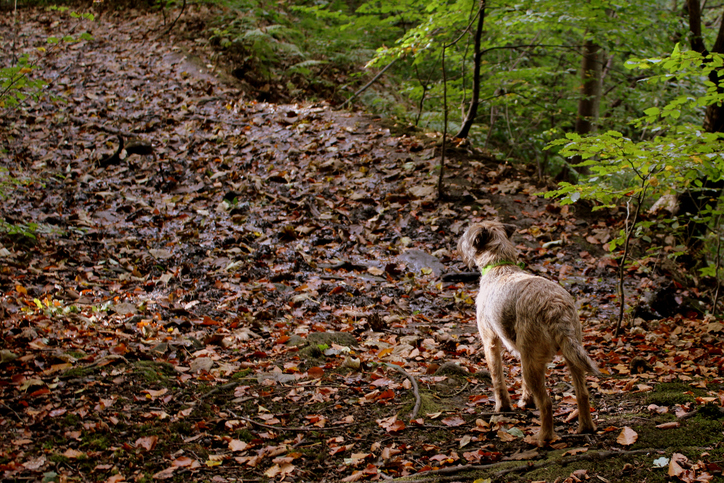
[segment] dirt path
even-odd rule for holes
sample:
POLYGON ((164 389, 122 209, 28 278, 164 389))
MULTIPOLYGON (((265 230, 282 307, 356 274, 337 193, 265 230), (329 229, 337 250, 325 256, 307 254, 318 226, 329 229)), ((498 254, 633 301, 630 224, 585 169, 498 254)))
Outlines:
MULTIPOLYGON (((95 40, 52 48, 39 65, 54 98, 27 102, 23 108, 2 112, 0 164, 26 183, 8 188, 1 215, 11 223, 37 224, 37 239, 18 234, 3 238, 0 321, 0 471, 5 481, 150 481, 353 481, 413 477, 408 481, 537 480, 665 481, 674 452, 690 458, 676 463, 685 476, 721 475, 722 406, 720 327, 693 317, 641 322, 624 337, 613 338, 609 318, 615 311, 615 263, 602 248, 617 220, 583 223, 570 212, 534 195, 542 188, 526 173, 463 149, 452 158, 448 180, 452 201, 435 202, 435 137, 397 134, 365 115, 336 112, 323 104, 275 105, 253 102, 206 71, 203 52, 194 61, 148 31, 159 27, 156 16, 108 15, 84 26, 60 14, 22 11, 19 40, 25 52, 44 45, 48 36, 86 28, 95 40), (492 397, 473 321, 474 284, 449 277, 463 268, 454 250, 459 236, 470 221, 496 216, 519 225, 517 240, 531 271, 560 280, 579 300, 588 350, 609 377, 590 378, 598 435, 575 436, 575 405, 563 362, 552 363, 548 383, 555 402, 556 431, 564 437, 547 449, 531 446, 538 424, 534 412, 492 415, 492 397), (113 158, 120 134, 127 148, 113 158)), ((508 356, 505 363, 512 388, 519 394, 519 366, 508 356)), ((646 287, 646 273, 632 271, 629 289, 646 287)), ((12 36, 9 18, 0 22, 3 39, 12 36)))

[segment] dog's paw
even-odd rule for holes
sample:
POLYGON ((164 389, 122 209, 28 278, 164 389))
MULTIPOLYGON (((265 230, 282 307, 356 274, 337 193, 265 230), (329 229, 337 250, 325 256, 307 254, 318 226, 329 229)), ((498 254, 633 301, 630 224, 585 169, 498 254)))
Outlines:
POLYGON ((509 398, 508 400, 498 401, 496 401, 495 406, 495 411, 498 412, 513 412, 512 403, 509 398))
POLYGON ((538 446, 543 447, 560 439, 556 433, 552 431, 545 433, 542 431, 540 431, 537 436, 538 446))
POLYGON ((520 409, 533 409, 536 407, 533 395, 531 394, 527 394, 529 395, 523 395, 517 404, 520 409))

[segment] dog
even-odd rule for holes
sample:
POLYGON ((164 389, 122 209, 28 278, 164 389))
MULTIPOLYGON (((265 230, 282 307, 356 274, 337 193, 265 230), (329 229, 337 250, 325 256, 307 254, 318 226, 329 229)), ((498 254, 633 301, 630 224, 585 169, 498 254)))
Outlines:
POLYGON ((476 301, 477 322, 493 384, 496 412, 512 411, 511 400, 505 383, 501 359, 501 349, 503 345, 521 361, 523 385, 519 407, 524 408, 536 405, 540 411, 541 426, 538 435, 539 447, 557 439, 553 429, 552 403, 545 386, 545 369, 556 353, 562 353, 572 377, 578 407, 579 433, 592 433, 596 428, 591 417, 589 395, 585 379, 586 373, 600 374, 597 365, 587 354, 582 345, 582 330, 573 297, 557 283, 525 272, 517 264, 517 250, 510 239, 515 230, 514 226, 494 221, 485 221, 470 226, 459 241, 458 249, 469 268, 476 266, 481 270, 480 286, 476 301))

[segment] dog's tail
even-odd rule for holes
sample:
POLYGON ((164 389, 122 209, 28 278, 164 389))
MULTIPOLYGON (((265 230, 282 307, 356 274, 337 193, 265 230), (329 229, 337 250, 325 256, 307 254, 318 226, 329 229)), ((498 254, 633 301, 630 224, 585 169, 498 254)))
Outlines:
POLYGON ((601 375, 597 365, 590 357, 577 339, 569 334, 561 336, 559 341, 558 341, 561 352, 564 358, 568 363, 580 368, 585 368, 586 371, 595 375, 601 375))

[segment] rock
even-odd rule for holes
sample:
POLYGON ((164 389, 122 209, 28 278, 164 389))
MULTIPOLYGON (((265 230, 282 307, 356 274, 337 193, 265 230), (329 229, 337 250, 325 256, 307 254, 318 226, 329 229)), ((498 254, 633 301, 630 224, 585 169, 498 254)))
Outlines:
POLYGON ((296 376, 293 374, 286 374, 278 372, 272 372, 268 373, 261 373, 257 375, 257 382, 262 385, 264 382, 269 380, 277 382, 282 384, 294 382, 296 380, 296 376))
POLYGON ((436 376, 452 376, 467 377, 471 374, 464 368, 455 363, 451 362, 446 362, 437 369, 434 374, 436 376))
POLYGON ((190 365, 190 369, 192 373, 196 373, 202 371, 202 370, 208 372, 214 366, 214 362, 211 358, 207 357, 200 357, 192 361, 190 365))
POLYGON ((110 310, 115 313, 121 315, 137 314, 137 309, 135 305, 131 303, 120 303, 111 307, 110 310))
POLYGON ((295 347, 299 347, 307 345, 307 341, 302 337, 296 334, 290 336, 286 343, 287 346, 295 347))
POLYGON ((346 332, 313 332, 308 335, 307 340, 311 345, 319 345, 323 344, 331 347, 332 344, 350 347, 355 346, 358 344, 356 337, 350 333, 346 332))
POLYGON ((439 277, 445 269, 445 266, 435 257, 419 249, 407 249, 397 258, 415 271, 421 271, 425 268, 431 269, 435 276, 439 277))

